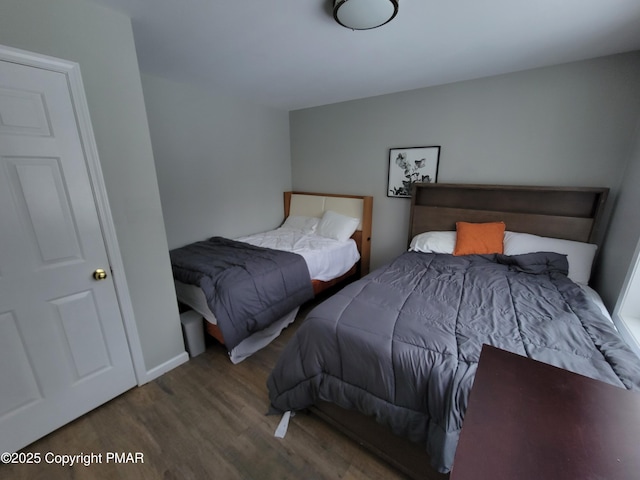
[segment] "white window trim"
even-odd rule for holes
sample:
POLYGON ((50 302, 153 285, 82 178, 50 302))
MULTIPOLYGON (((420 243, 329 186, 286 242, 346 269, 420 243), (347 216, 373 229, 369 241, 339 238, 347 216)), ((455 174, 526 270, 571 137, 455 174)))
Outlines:
POLYGON ((639 241, 619 297, 612 316, 615 324, 625 339, 636 353, 640 357, 640 241, 639 241))

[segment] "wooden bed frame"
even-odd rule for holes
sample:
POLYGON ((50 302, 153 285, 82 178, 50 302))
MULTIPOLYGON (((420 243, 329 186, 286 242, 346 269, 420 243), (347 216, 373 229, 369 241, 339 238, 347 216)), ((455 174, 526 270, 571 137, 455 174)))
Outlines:
MULTIPOLYGON (((284 194, 284 216, 285 220, 291 214, 297 215, 316 216, 320 217, 325 210, 333 210, 339 213, 360 218, 361 222, 356 231, 351 237, 355 242, 360 255, 360 260, 347 272, 341 276, 329 281, 312 280, 313 289, 316 296, 334 286, 343 283, 359 278, 369 273, 371 244, 373 196, 364 196, 289 191, 284 194)), ((224 338, 218 326, 209 322, 205 322, 207 333, 224 345, 224 338)))
MULTIPOLYGON (((417 234, 429 231, 455 231, 455 221, 479 222, 505 221, 507 230, 592 243, 597 236, 604 204, 608 194, 608 188, 554 187, 447 184, 414 184, 412 193, 409 235, 408 242, 417 234)), ((358 412, 343 409, 333 404, 321 402, 309 410, 413 479, 441 480, 448 478, 448 474, 441 474, 430 467, 429 459, 424 447, 394 435, 386 428, 358 412)))

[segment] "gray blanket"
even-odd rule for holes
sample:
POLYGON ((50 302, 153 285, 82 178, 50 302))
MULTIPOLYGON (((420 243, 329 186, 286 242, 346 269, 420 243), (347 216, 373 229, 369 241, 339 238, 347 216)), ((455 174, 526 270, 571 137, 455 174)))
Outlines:
POLYGON ((356 409, 386 425, 394 432, 424 445, 436 470, 447 472, 451 467, 482 345, 486 343, 627 389, 640 390, 640 361, 619 336, 611 323, 586 297, 580 288, 566 277, 567 263, 565 255, 542 253, 514 256, 492 255, 459 257, 411 252, 407 252, 388 265, 347 287, 312 311, 285 349, 267 381, 272 408, 279 411, 303 409, 322 399, 348 409, 356 409))
POLYGON ((261 330, 313 297, 313 289, 307 266, 303 257, 294 253, 259 247, 219 237, 213 237, 208 240, 191 244, 171 251, 170 255, 174 278, 183 283, 199 286, 205 293, 209 307, 214 314, 224 338, 227 349, 231 350, 251 334, 261 330))

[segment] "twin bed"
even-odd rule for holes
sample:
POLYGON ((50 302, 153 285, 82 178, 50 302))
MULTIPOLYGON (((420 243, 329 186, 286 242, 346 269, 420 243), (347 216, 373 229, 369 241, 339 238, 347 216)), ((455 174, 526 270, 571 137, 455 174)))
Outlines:
POLYGON ((369 275, 349 285, 313 309, 284 350, 267 381, 272 411, 280 412, 310 409, 414 478, 443 478, 453 465, 455 451, 482 345, 492 345, 630 390, 640 390, 640 361, 621 339, 596 293, 588 286, 600 218, 608 189, 429 184, 416 184, 412 196, 409 238, 410 250, 369 275), (499 253, 484 253, 486 249, 499 248, 499 253))
POLYGON ((266 345, 294 320, 300 305, 336 284, 367 274, 369 270, 372 209, 372 197, 300 192, 284 192, 285 221, 278 229, 231 240, 217 236, 170 251, 178 301, 204 317, 207 332, 227 347, 231 361, 236 364, 266 345))

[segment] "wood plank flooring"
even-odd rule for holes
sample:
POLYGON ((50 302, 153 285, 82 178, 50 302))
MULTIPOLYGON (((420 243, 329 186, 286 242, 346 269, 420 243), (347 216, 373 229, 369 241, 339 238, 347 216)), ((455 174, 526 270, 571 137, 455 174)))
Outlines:
POLYGON ((279 354, 312 305, 302 308, 295 323, 270 345, 238 365, 234 365, 227 359, 225 348, 209 340, 206 352, 144 386, 135 388, 27 447, 22 451, 40 453, 42 460, 38 465, 14 465, 0 464, 0 478, 37 480, 98 479, 222 479, 349 479, 405 479, 403 475, 313 415, 299 414, 292 419, 285 439, 278 439, 273 436, 281 416, 266 415, 269 403, 266 380, 279 354), (45 455, 50 452, 54 455, 102 454, 102 463, 69 467, 45 463, 45 455), (143 454, 144 463, 106 463, 107 452, 143 454))

